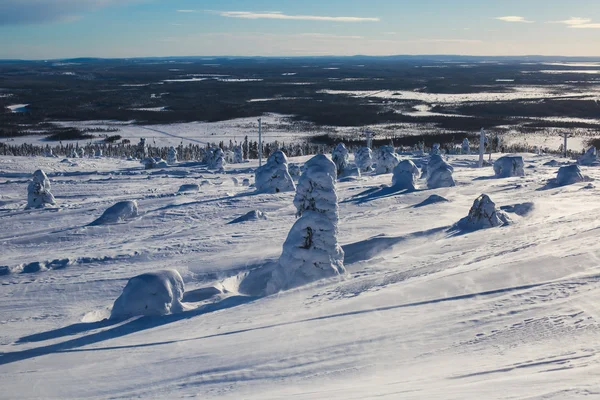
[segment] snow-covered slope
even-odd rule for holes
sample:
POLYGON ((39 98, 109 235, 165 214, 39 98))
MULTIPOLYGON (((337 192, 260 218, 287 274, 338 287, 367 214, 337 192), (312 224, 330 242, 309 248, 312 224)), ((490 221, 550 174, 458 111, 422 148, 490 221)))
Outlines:
MULTIPOLYGON (((278 260, 287 234, 295 220, 294 193, 261 194, 246 186, 234 186, 232 178, 253 180, 256 163, 226 166, 223 173, 215 173, 194 162, 158 170, 146 170, 137 162, 106 159, 82 159, 70 165, 51 158, 0 157, 0 398, 138 398, 353 399, 377 398, 426 399, 563 399, 600 396, 600 298, 599 189, 587 182, 560 187, 547 184, 559 168, 542 165, 551 159, 523 153, 527 176, 496 180, 492 168, 476 169, 474 156, 450 157, 457 187, 409 192, 389 190, 392 175, 364 175, 358 180, 336 183, 340 202, 339 239, 344 251, 347 274, 266 297, 257 297, 250 276, 258 277, 278 260), (184 279, 186 311, 166 316, 107 321, 112 306, 129 279, 141 273, 175 268, 184 279), (471 232, 456 232, 449 228, 468 213, 475 197, 487 193, 512 221, 511 225, 471 232), (57 208, 26 210, 27 185, 33 171, 40 168, 49 176, 57 208), (87 226, 114 202, 137 200, 139 217, 122 224, 87 226), (227 223, 257 208, 270 217, 232 225, 227 223), (201 184, 199 192, 177 193, 181 184, 201 184), (448 202, 423 202, 434 194, 444 197, 448 202)), ((581 167, 584 174, 599 179, 598 167, 581 167)), ((289 159, 302 164, 308 157, 289 159)))

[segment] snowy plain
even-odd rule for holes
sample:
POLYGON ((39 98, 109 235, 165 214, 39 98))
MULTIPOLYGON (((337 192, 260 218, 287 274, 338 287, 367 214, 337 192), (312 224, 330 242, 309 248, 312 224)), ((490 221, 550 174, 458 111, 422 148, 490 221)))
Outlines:
MULTIPOLYGON (((74 159, 67 163, 55 158, 0 157, 0 266, 8 267, 0 278, 0 399, 160 398, 303 399, 547 399, 600 398, 600 299, 599 190, 594 182, 555 187, 547 184, 559 168, 545 165, 552 157, 524 154, 525 178, 494 179, 492 167, 477 169, 475 156, 451 156, 457 187, 428 190, 420 179, 415 192, 395 192, 380 185, 391 185, 392 174, 349 179, 337 184, 340 207, 339 238, 345 252, 346 276, 315 283, 264 298, 243 290, 247 272, 265 267, 277 260, 288 232, 294 222, 293 193, 257 194, 249 187, 235 186, 232 178, 254 180, 255 162, 227 165, 222 173, 211 172, 198 163, 184 163, 164 169, 146 170, 138 162, 112 159, 74 159), (104 319, 130 277, 167 268, 178 269, 185 283, 184 301, 194 309, 170 316, 137 318, 116 322, 104 319), (468 233, 452 232, 449 227, 467 214, 474 200, 484 192, 499 206, 508 207, 512 225, 468 233), (36 168, 42 168, 49 177, 58 207, 25 211, 28 179, 36 168), (137 200, 139 217, 115 225, 87 226, 109 207, 123 200, 137 200), (232 224, 227 223, 257 208, 268 218, 232 224), (176 193, 182 184, 200 184, 200 192, 176 193), (450 201, 430 204, 426 200, 435 193, 450 201)), ((599 167, 582 167, 584 174, 600 180, 599 167)), ((304 163, 309 157, 290 158, 291 163, 304 163)))

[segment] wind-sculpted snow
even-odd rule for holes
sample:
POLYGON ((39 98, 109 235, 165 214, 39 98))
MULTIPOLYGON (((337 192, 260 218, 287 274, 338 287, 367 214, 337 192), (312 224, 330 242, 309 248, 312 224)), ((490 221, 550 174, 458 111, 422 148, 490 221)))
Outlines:
POLYGON ((197 184, 184 184, 180 186, 178 190, 179 193, 190 192, 197 192, 200 190, 200 186, 197 184))
POLYGON ((445 187, 451 187, 456 185, 453 176, 454 168, 449 164, 439 155, 432 155, 426 167, 426 171, 427 185, 429 189, 435 189, 445 187))
POLYGON ((50 182, 43 170, 36 170, 33 175, 32 181, 29 183, 27 191, 28 195, 27 208, 41 208, 47 205, 55 205, 56 203, 55 199, 50 190, 51 190, 50 182))
POLYGON ((521 177, 525 175, 523 157, 521 156, 514 156, 505 156, 501 157, 494 162, 493 166, 496 177, 501 178, 517 177, 521 177))
POLYGON ((420 173, 419 170, 413 162, 409 160, 403 160, 394 168, 393 172, 392 183, 392 187, 399 189, 415 190, 415 185, 420 173))
POLYGON ((289 192, 295 190, 295 185, 293 180, 288 171, 288 161, 284 152, 279 150, 273 153, 267 160, 266 164, 256 169, 255 178, 255 184, 257 191, 269 193, 289 192))
POLYGON ((122 293, 115 301, 111 313, 111 319, 124 319, 136 316, 159 316, 182 312, 185 308, 182 302, 184 291, 184 283, 182 278, 178 271, 172 270, 164 270, 142 274, 134 277, 129 280, 122 293))
POLYGON ((119 202, 110 207, 97 219, 90 224, 90 226, 102 225, 109 224, 113 224, 121 222, 134 218, 138 217, 138 206, 136 201, 127 200, 125 201, 119 202))

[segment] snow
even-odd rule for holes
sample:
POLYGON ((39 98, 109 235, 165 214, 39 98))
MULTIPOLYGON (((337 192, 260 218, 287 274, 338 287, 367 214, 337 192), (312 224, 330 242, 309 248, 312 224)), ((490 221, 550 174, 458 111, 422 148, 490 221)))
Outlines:
POLYGON ((29 105, 30 104, 13 104, 6 107, 13 113, 21 113, 26 112, 29 105))
POLYGON ((180 186, 178 190, 179 193, 186 192, 197 192, 200 190, 200 186, 197 184, 184 184, 180 186))
POLYGON ((27 190, 28 195, 27 198, 27 208, 41 208, 47 205, 55 205, 56 203, 55 199, 51 191, 51 187, 50 182, 44 171, 38 169, 33 174, 32 180, 29 183, 27 190))
POLYGON ((494 162, 493 166, 496 177, 501 178, 517 177, 521 177, 525 175, 524 168, 524 162, 522 156, 514 156, 504 156, 499 158, 494 162))
MULTIPOLYGON (((79 158, 77 167, 49 158, 0 156, 0 249, 0 398, 97 399, 101 398, 348 399, 569 399, 598 397, 600 356, 599 259, 597 186, 587 189, 587 181, 559 187, 545 187, 561 165, 573 160, 520 153, 528 167, 525 178, 494 180, 492 167, 476 168, 477 155, 454 155, 447 161, 454 169, 457 186, 351 201, 356 194, 390 184, 391 175, 363 174, 361 180, 335 183, 339 207, 338 241, 343 250, 346 274, 323 279, 269 296, 249 295, 247 275, 278 263, 286 236, 296 221, 293 193, 261 194, 245 186, 234 187, 230 178, 247 179, 257 167, 257 160, 225 166, 223 172, 208 171, 202 164, 169 167, 168 171, 189 170, 185 178, 144 169, 140 162, 114 159, 79 158), (175 267, 185 283, 184 304, 194 303, 194 309, 163 316, 110 320, 110 308, 133 276, 175 267), (486 193, 515 223, 496 228, 450 235, 449 227, 465 216, 479 194, 486 193), (26 210, 25 191, 32 172, 42 168, 50 179, 57 208, 26 210), (141 215, 125 224, 91 227, 85 225, 117 201, 137 200, 141 215), (269 215, 267 220, 227 224, 250 210, 261 210, 269 215), (201 192, 175 195, 181 183, 211 181, 201 192), (434 195, 450 201, 428 202, 434 195), (554 158, 559 165, 546 166, 554 158)), ((600 179, 600 167, 580 165, 581 174, 600 179)), ((302 166, 310 157, 292 157, 289 161, 302 166)))
POLYGON ((375 155, 374 160, 376 164, 375 173, 378 174, 384 174, 391 173, 396 166, 400 162, 399 157, 392 146, 381 146, 375 151, 375 155))
POLYGON ((287 157, 283 151, 279 150, 271 154, 264 165, 256 169, 255 178, 255 185, 257 191, 265 193, 271 193, 290 192, 296 189, 294 182, 288 170, 288 161, 287 157))
POLYGON ((415 185, 420 173, 419 169, 416 166, 411 160, 403 160, 393 169, 392 185, 394 188, 399 189, 415 190, 415 185))
POLYGON ((372 151, 369 147, 361 147, 354 154, 356 166, 363 172, 367 172, 371 171, 373 162, 372 151))
POLYGON ((504 212, 496 208, 496 204, 492 201, 488 195, 482 193, 474 202, 467 216, 459 221, 456 226, 459 229, 466 231, 470 231, 498 227, 511 223, 508 217, 504 212))
POLYGON ((583 165, 590 166, 594 164, 597 160, 597 151, 595 147, 596 146, 591 146, 578 161, 578 164, 583 165))
POLYGON ((134 218, 138 216, 138 206, 136 200, 126 200, 117 203, 110 207, 97 219, 90 224, 90 226, 102 225, 109 224, 113 224, 121 222, 134 218))
POLYGON ((180 274, 175 270, 171 269, 145 273, 134 277, 129 280, 122 293, 116 300, 111 311, 111 319, 126 319, 135 316, 161 316, 183 311, 184 309, 182 302, 184 291, 184 283, 180 274))
POLYGON ((558 171, 556 181, 557 185, 561 186, 570 185, 576 183, 583 182, 586 180, 582 173, 581 168, 575 164, 560 167, 558 171))
POLYGON ((435 189, 445 187, 451 187, 456 185, 453 175, 454 168, 449 164, 438 154, 433 154, 430 158, 426 167, 427 187, 430 189, 435 189))

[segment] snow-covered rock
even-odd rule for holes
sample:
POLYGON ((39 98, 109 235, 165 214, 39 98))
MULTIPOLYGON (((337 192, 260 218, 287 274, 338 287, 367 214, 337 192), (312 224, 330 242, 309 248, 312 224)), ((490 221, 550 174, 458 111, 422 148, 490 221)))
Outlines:
POLYGON ((559 168, 557 175, 556 182, 557 185, 562 186, 576 183, 580 182, 584 182, 586 180, 582 173, 582 172, 579 166, 575 164, 564 166, 559 168))
POLYGON ((427 165, 426 171, 427 185, 429 189, 434 189, 444 187, 451 187, 456 185, 453 176, 453 167, 446 162, 440 155, 432 155, 427 165))
POLYGON ((97 219, 90 224, 91 226, 118 223, 130 219, 134 218, 138 216, 138 206, 136 200, 125 200, 117 203, 110 207, 97 219))
POLYGON ((197 192, 200 190, 200 186, 197 184, 184 184, 180 186, 178 190, 179 193, 186 192, 197 192))
POLYGON ((111 313, 111 319, 124 319, 136 316, 159 316, 166 315, 183 311, 185 307, 182 302, 184 291, 184 283, 180 274, 175 270, 170 269, 141 274, 130 279, 123 290, 122 294, 115 300, 111 313))
POLYGON ((344 253, 337 241, 338 205, 335 186, 336 176, 336 165, 324 155, 317 155, 309 160, 305 165, 305 171, 299 181, 294 203, 296 207, 298 219, 291 229, 283 246, 283 251, 277 267, 273 272, 267 286, 267 293, 273 293, 324 278, 338 275, 346 272, 343 263, 344 253))
POLYGON ((28 186, 28 199, 27 208, 41 208, 47 205, 55 205, 56 201, 51 191, 50 182, 43 170, 40 169, 35 171, 31 180, 28 186))
POLYGON ((271 154, 266 163, 255 171, 255 185, 258 192, 274 193, 294 191, 296 187, 293 180, 288 171, 288 161, 286 155, 280 149, 271 154))
POLYGON ((414 163, 410 160, 403 160, 395 167, 393 171, 392 184, 393 188, 402 189, 414 190, 416 181, 418 178, 420 173, 419 170, 414 163))
POLYGON ((382 174, 391 173, 396 166, 400 161, 398 156, 395 152, 394 146, 383 146, 378 148, 375 154, 376 169, 375 172, 377 174, 382 174))
POLYGON ((261 211, 259 210, 253 210, 229 222, 228 224, 233 224, 250 221, 265 220, 267 220, 267 215, 261 211))
POLYGON ((494 170, 496 177, 500 178, 517 177, 521 177, 525 175, 524 168, 524 162, 522 156, 503 156, 496 160, 493 165, 494 170))
POLYGON ((354 153, 355 161, 357 166, 361 172, 368 172, 372 170, 373 158, 372 154, 372 150, 368 147, 361 147, 354 153))
POLYGON ((495 203, 485 194, 481 194, 474 202, 470 210, 468 215, 457 223, 457 228, 464 230, 474 230, 498 227, 509 223, 511 221, 504 212, 496 208, 495 203))
POLYGON ((177 159, 177 151, 174 146, 170 146, 172 147, 169 147, 167 155, 167 161, 166 159, 167 164, 172 165, 176 164, 178 160, 177 159))
POLYGON ((597 160, 597 151, 595 147, 596 146, 592 146, 579 158, 578 163, 579 164, 585 166, 590 166, 594 164, 597 160))

